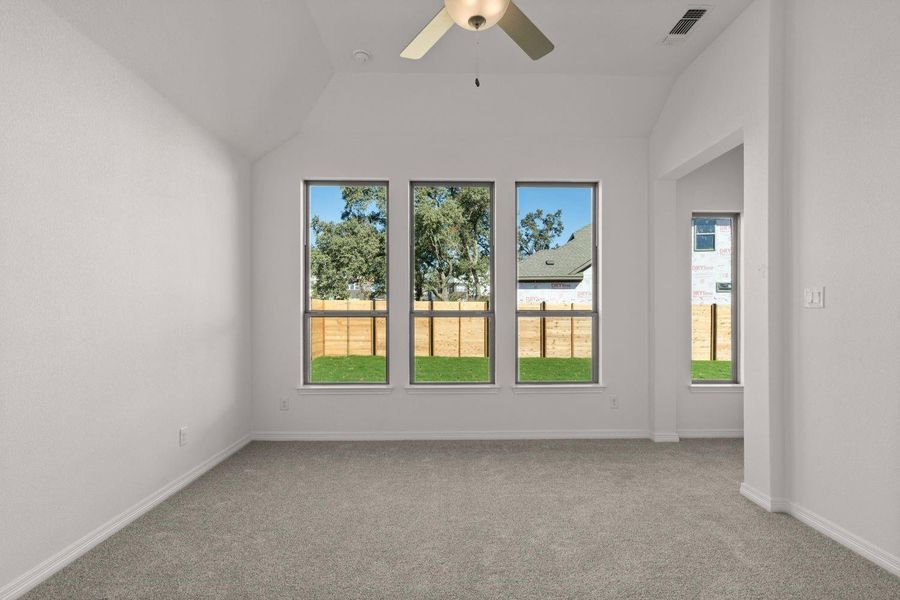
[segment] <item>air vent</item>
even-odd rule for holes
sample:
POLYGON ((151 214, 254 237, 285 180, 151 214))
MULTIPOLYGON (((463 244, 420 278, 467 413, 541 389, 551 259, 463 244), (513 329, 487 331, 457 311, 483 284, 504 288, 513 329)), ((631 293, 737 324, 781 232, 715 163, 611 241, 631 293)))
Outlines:
POLYGON ((671 29, 666 37, 662 40, 661 44, 672 44, 685 39, 701 18, 707 14, 711 7, 694 7, 688 8, 684 14, 671 29))

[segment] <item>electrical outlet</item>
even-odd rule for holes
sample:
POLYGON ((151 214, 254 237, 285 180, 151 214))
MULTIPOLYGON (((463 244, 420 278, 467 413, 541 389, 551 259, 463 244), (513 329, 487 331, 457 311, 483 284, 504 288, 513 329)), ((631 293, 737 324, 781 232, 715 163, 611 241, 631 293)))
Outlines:
POLYGON ((283 411, 289 411, 290 409, 290 404, 288 399, 286 398, 281 398, 280 401, 280 410, 283 411))
POLYGON ((619 409, 619 401, 617 396, 611 396, 610 399, 610 408, 613 409, 619 409))
POLYGON ((804 307, 811 309, 824 309, 824 297, 825 287, 812 287, 804 289, 804 307))
POLYGON ((185 446, 188 442, 188 426, 184 426, 179 429, 179 446, 185 446))

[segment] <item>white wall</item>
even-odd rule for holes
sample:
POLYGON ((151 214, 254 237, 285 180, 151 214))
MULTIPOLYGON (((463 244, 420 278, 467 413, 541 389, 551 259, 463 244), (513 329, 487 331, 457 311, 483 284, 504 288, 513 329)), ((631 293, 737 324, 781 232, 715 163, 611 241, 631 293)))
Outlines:
POLYGON ((677 179, 743 142, 742 305, 745 461, 743 493, 765 507, 786 511, 897 574, 900 570, 900 407, 900 318, 893 298, 900 293, 898 217, 900 111, 897 102, 900 63, 888 59, 900 53, 900 5, 892 1, 866 0, 848 15, 837 2, 756 0, 676 81, 650 138, 653 346, 653 427, 657 431, 680 419, 684 403, 677 392, 678 317, 663 301, 678 284, 669 274, 679 272, 668 249, 678 235, 668 224, 677 218, 677 179), (825 310, 801 309, 802 288, 820 285, 827 287, 825 310))
POLYGON ((12 589, 6 585, 246 435, 249 423, 248 164, 175 111, 166 101, 35 0, 6 0, 0 6, 0 337, 0 597, 12 589), (178 427, 189 425, 190 444, 179 449, 178 427))
POLYGON ((743 391, 739 389, 727 389, 717 385, 691 387, 691 316, 692 214, 698 212, 741 213, 743 206, 743 147, 737 147, 678 180, 676 184, 676 220, 674 224, 676 245, 672 250, 676 257, 677 291, 673 299, 680 317, 676 335, 678 372, 677 391, 677 430, 680 436, 741 435, 743 428, 743 391))
POLYGON ((792 275, 786 298, 790 310, 791 332, 790 408, 787 441, 789 452, 789 496, 796 505, 870 543, 868 550, 893 563, 893 571, 900 576, 900 310, 896 299, 900 296, 900 143, 900 60, 900 3, 881 0, 861 0, 850 13, 841 9, 847 5, 831 0, 793 0, 789 5, 787 22, 786 189, 791 211, 790 248, 792 275), (825 310, 801 309, 803 287, 826 285, 825 310))
POLYGON ((742 223, 741 330, 742 382, 744 386, 744 491, 770 506, 771 498, 783 496, 783 459, 782 438, 784 329, 782 322, 781 228, 783 224, 779 169, 779 136, 781 84, 781 3, 776 0, 756 0, 677 78, 650 137, 652 302, 652 426, 656 439, 677 439, 678 341, 678 331, 684 321, 669 299, 679 291, 675 253, 676 180, 743 142, 744 146, 744 207, 742 223))
POLYGON ((539 136, 369 135, 346 133, 331 135, 309 134, 291 141, 253 165, 254 431, 291 433, 313 436, 358 437, 445 435, 645 435, 647 426, 647 265, 646 260, 647 142, 639 138, 607 139, 539 136), (384 395, 325 394, 312 390, 296 391, 302 365, 301 294, 302 277, 301 232, 301 181, 305 178, 382 178, 390 181, 390 379, 395 389, 384 395), (514 381, 515 228, 515 180, 598 180, 602 182, 602 249, 614 257, 602 262, 603 338, 602 369, 607 391, 515 393, 508 386, 514 381), (425 393, 404 389, 408 382, 408 298, 409 180, 475 179, 496 181, 496 238, 497 316, 497 389, 484 393, 453 389, 448 393, 425 393), (292 398, 292 409, 286 413, 278 409, 279 398, 292 398), (612 410, 607 396, 618 395, 621 408, 612 410))

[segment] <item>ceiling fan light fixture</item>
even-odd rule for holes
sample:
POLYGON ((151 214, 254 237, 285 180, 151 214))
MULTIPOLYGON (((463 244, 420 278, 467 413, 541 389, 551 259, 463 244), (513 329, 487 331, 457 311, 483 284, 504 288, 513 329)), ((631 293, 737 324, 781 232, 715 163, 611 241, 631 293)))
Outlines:
POLYGON ((510 0, 444 0, 445 6, 453 21, 459 26, 471 31, 481 31, 489 28, 496 24, 504 15, 510 4, 510 0))

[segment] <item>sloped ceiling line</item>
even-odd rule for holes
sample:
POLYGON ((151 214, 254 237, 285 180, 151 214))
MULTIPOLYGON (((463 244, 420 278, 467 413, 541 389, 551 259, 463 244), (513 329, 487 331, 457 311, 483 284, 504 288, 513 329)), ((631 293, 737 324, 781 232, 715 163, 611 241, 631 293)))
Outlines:
POLYGON ((686 6, 671 0, 516 0, 520 6, 556 44, 556 51, 534 63, 499 31, 452 31, 421 61, 405 61, 398 56, 401 49, 442 4, 440 0, 53 0, 43 0, 68 21, 147 82, 190 117, 254 161, 301 131, 378 133, 549 134, 612 136, 647 136, 657 117, 672 81, 752 0, 708 0, 716 5, 686 43, 668 48, 658 43, 686 6), (473 83, 474 35, 480 35, 482 87, 476 90, 473 83), (352 61, 351 52, 358 47, 370 51, 374 59, 362 66, 352 61))

